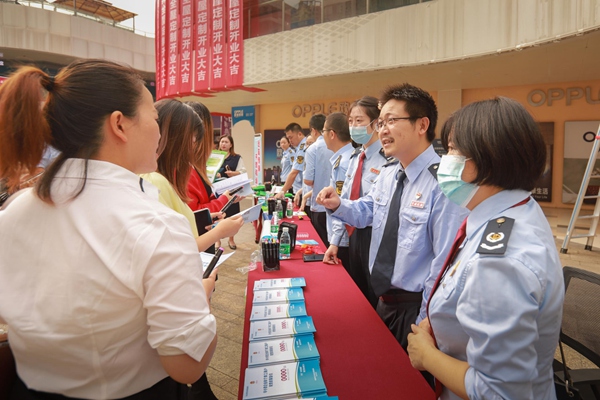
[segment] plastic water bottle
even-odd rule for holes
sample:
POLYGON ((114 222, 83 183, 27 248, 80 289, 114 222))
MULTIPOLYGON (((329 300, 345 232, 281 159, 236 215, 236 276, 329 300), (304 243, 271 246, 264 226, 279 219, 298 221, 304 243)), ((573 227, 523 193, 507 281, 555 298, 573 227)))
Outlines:
POLYGON ((279 230, 279 219, 277 213, 273 213, 273 215, 271 219, 271 236, 277 238, 279 230))
POLYGON ((288 200, 287 205, 287 215, 286 213, 287 218, 292 218, 293 216, 293 205, 291 200, 288 200))
POLYGON ((279 201, 278 199, 277 204, 275 210, 277 214, 279 220, 282 220, 284 216, 283 211, 283 207, 280 199, 279 201))
POLYGON ((279 256, 280 260, 288 259, 290 258, 291 248, 291 239, 289 233, 289 228, 285 227, 284 226, 283 231, 280 240, 280 252, 279 256))

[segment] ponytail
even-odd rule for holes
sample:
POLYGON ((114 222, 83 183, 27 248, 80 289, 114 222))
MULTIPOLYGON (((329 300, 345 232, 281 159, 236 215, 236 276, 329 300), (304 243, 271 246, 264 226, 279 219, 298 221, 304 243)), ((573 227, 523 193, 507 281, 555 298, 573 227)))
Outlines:
POLYGON ((6 179, 8 188, 13 189, 18 186, 22 174, 26 173, 33 174, 42 157, 45 147, 51 142, 51 131, 42 106, 45 97, 42 88, 52 90, 54 85, 53 79, 36 67, 22 67, 0 86, 0 177, 6 179))

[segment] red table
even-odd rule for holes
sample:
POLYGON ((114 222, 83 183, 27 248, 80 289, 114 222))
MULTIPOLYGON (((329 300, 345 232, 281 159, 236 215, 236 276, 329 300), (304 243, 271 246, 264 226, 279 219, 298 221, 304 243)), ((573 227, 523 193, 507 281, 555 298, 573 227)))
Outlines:
MULTIPOLYGON (((242 399, 245 371, 248 365, 249 320, 254 282, 261 279, 304 277, 306 281, 304 292, 307 312, 313 319, 316 328, 315 341, 321 357, 320 364, 329 396, 339 396, 340 400, 357 399, 363 400, 412 399, 426 400, 435 398, 434 393, 419 372, 412 367, 407 355, 341 265, 330 265, 319 262, 303 263, 300 250, 296 249, 289 260, 281 260, 281 271, 263 272, 261 267, 249 273, 248 280, 238 398, 242 399)), ((318 241, 324 253, 325 248, 307 217, 301 221, 294 217, 290 222, 298 224, 298 232, 318 241)), ((299 240, 308 238, 299 236, 299 240)))

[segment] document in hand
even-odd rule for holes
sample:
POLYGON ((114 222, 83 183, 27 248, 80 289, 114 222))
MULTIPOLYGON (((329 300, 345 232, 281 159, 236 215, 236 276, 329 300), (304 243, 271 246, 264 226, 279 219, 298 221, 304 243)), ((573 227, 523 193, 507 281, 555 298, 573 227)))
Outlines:
POLYGON ((242 173, 242 174, 234 176, 230 178, 221 180, 213 184, 214 191, 219 195, 223 194, 226 191, 235 189, 241 186, 244 186, 240 191, 236 193, 239 196, 243 197, 255 194, 254 193, 251 187, 251 181, 248 177, 247 173, 242 173))
POLYGON ((261 205, 259 204, 254 206, 253 206, 234 215, 232 216, 241 216, 245 224, 246 223, 252 222, 256 220, 260 217, 261 205))

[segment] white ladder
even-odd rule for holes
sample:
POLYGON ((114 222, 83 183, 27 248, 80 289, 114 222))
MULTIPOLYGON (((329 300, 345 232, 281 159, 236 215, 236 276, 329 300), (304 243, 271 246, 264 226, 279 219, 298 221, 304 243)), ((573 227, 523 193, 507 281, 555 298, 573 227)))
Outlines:
POLYGON ((599 126, 585 172, 572 214, 560 252, 566 255, 570 240, 576 238, 587 238, 585 250, 592 250, 592 246, 598 224, 600 213, 600 195, 595 195, 585 196, 589 183, 590 179, 595 178, 600 178, 600 174, 593 175, 593 173, 600 148, 600 126, 599 126), (587 219, 591 220, 589 230, 587 234, 573 235, 576 219, 587 219), (597 199, 593 213, 589 215, 579 216, 584 199, 597 199))

